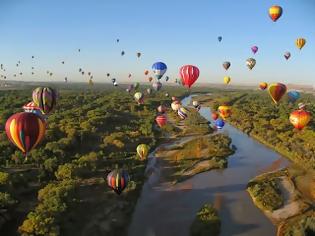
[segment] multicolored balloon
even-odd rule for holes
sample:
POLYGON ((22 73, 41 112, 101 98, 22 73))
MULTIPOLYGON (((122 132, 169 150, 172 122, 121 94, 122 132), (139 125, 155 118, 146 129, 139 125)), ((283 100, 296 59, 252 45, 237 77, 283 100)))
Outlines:
POLYGON ((281 16, 283 11, 282 8, 282 7, 275 5, 269 8, 269 15, 272 20, 272 21, 276 22, 281 16))
POLYGON ((143 104, 144 102, 144 96, 141 92, 137 92, 134 94, 134 98, 138 104, 143 104))
POLYGON ((273 101, 277 104, 278 104, 278 103, 285 93, 286 93, 287 89, 286 85, 285 85, 281 83, 273 83, 275 84, 271 84, 268 89, 270 95, 273 101))
POLYGON ((298 91, 292 90, 287 93, 289 100, 289 102, 293 103, 300 98, 300 93, 298 91))
POLYGON ((252 46, 251 49, 254 54, 256 54, 258 50, 258 47, 256 46, 252 46))
POLYGON ((156 79, 160 80, 167 70, 167 67, 165 63, 161 62, 157 62, 153 64, 152 67, 153 72, 156 78, 156 79))
POLYGON ((259 87, 261 90, 265 90, 268 86, 269 85, 265 82, 261 82, 259 85, 259 87))
POLYGON ((188 110, 183 107, 180 107, 178 110, 178 114, 182 120, 186 119, 188 116, 188 110))
POLYGON ((299 38, 295 40, 297 41, 295 43, 298 49, 299 47, 300 51, 304 46, 306 42, 307 41, 303 38, 299 38))
POLYGON ((167 124, 167 117, 164 115, 158 115, 155 120, 158 126, 162 128, 164 126, 167 124))
POLYGON ((225 70, 228 70, 231 64, 229 61, 224 61, 226 62, 222 62, 224 63, 222 64, 225 70))
POLYGON ((181 106, 180 102, 176 100, 171 103, 171 107, 173 111, 177 112, 178 110, 181 106))
POLYGON ((39 116, 43 119, 46 120, 47 118, 42 112, 40 108, 35 105, 34 102, 30 102, 26 104, 21 108, 25 111, 23 112, 29 112, 39 116))
POLYGON ((289 52, 285 52, 284 56, 287 61, 291 56, 291 53, 289 52))
POLYGON ((55 108, 57 99, 57 92, 53 89, 49 87, 39 87, 35 89, 32 94, 33 101, 36 106, 40 108, 43 114, 48 114, 55 108))
POLYGON ((246 60, 246 64, 249 69, 252 70, 252 69, 255 65, 256 64, 256 60, 253 58, 249 58, 246 60))
POLYGON ((146 144, 139 144, 136 149, 137 151, 138 157, 139 155, 140 160, 144 160, 147 159, 149 153, 149 149, 150 149, 148 145, 146 144))
POLYGON ((295 128, 300 130, 304 128, 310 121, 311 120, 311 116, 310 112, 303 110, 296 110, 291 113, 289 119, 292 124, 295 128))
POLYGON ((224 120, 229 117, 231 116, 232 112, 231 107, 227 105, 223 105, 218 107, 218 111, 220 115, 224 120))
POLYGON ((22 151, 24 155, 25 155, 38 145, 44 137, 46 128, 46 124, 44 120, 38 116, 32 113, 26 112, 22 112, 13 115, 8 119, 5 126, 5 130, 8 137, 10 141, 22 151))
POLYGON ((107 183, 108 185, 116 194, 120 195, 127 186, 130 180, 130 179, 129 175, 127 171, 122 169, 118 169, 111 171, 107 176, 107 183))
POLYGON ((199 76, 199 70, 196 66, 190 65, 185 65, 180 68, 180 76, 184 85, 185 86, 189 88, 193 85, 198 78, 199 76))

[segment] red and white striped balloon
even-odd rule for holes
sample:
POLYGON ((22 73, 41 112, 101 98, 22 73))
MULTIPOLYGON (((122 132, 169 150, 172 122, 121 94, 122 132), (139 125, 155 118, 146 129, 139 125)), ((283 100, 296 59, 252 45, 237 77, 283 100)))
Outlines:
POLYGON ((189 88, 191 87, 198 78, 199 76, 199 70, 196 66, 190 65, 185 65, 180 68, 180 76, 184 85, 185 86, 189 88))

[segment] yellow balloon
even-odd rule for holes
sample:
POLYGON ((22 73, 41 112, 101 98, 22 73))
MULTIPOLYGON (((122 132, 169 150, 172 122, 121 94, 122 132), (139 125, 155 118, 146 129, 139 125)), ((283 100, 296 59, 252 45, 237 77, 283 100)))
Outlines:
POLYGON ((221 117, 224 119, 229 118, 232 113, 231 107, 226 105, 223 105, 218 107, 218 111, 221 117))
POLYGON ((149 146, 145 144, 139 144, 137 147, 137 151, 138 155, 140 158, 140 160, 145 160, 147 158, 149 151, 149 146))
POLYGON ((229 84, 231 80, 232 79, 228 76, 225 76, 224 78, 224 82, 225 84, 229 84))
POLYGON ((295 43, 297 47, 301 50, 304 46, 306 42, 307 41, 303 38, 299 38, 295 40, 297 41, 295 43))

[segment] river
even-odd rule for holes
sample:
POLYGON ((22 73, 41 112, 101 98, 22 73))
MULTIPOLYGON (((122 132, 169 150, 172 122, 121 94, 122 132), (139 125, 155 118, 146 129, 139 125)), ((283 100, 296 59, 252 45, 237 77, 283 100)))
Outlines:
MULTIPOLYGON (((155 171, 144 184, 140 198, 138 200, 128 231, 128 235, 133 236, 184 236, 189 235, 189 228, 194 218, 196 213, 203 204, 209 202, 213 203, 219 211, 221 222, 221 236, 230 236, 234 235, 245 236, 251 235, 258 236, 269 236, 276 235, 276 229, 263 213, 253 204, 249 195, 246 191, 246 186, 250 179, 264 172, 285 167, 289 162, 279 154, 261 144, 232 126, 226 124, 221 132, 225 133, 232 139, 232 143, 237 149, 235 153, 229 157, 228 164, 228 168, 221 170, 214 170, 196 175, 184 182, 171 187, 166 183, 159 179, 160 167, 159 162, 154 157, 154 151, 150 156, 148 168, 154 167, 155 171)), ((208 120, 212 122, 210 109, 206 107, 202 107, 199 112, 203 116, 208 120)), ((185 107, 191 103, 191 96, 182 99, 182 103, 185 107)))

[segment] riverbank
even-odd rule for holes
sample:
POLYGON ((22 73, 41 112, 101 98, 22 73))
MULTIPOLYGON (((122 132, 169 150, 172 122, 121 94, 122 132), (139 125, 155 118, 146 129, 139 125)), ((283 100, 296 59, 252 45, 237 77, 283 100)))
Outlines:
MULTIPOLYGON (((205 95, 193 98, 200 102, 203 106, 207 106, 216 109, 218 104, 226 102, 232 105, 233 115, 228 121, 232 125, 256 140, 298 164, 281 170, 268 170, 271 171, 253 178, 248 184, 247 189, 254 203, 278 228, 278 235, 302 235, 315 232, 314 224, 315 220, 313 206, 315 200, 313 190, 315 186, 315 175, 312 169, 313 166, 312 159, 306 160, 305 153, 301 154, 303 158, 297 158, 297 152, 283 147, 282 143, 270 143, 266 137, 261 137, 258 127, 259 124, 256 117, 254 108, 250 111, 246 110, 250 115, 253 122, 249 124, 248 117, 243 118, 241 123, 239 118, 245 114, 238 108, 240 102, 245 100, 246 95, 231 96, 229 99, 222 97, 216 100, 213 96, 205 95)), ((307 130, 303 133, 297 134, 301 139, 302 135, 311 134, 312 130, 307 130)), ((309 142, 304 144, 311 151, 312 144, 309 142)), ((266 123, 261 126, 267 127, 266 123)), ((267 128, 265 134, 269 132, 267 128)), ((296 146, 297 150, 302 150, 296 146)), ((292 127, 288 126, 291 131, 292 127)), ((276 123, 280 126, 282 124, 276 123)))

